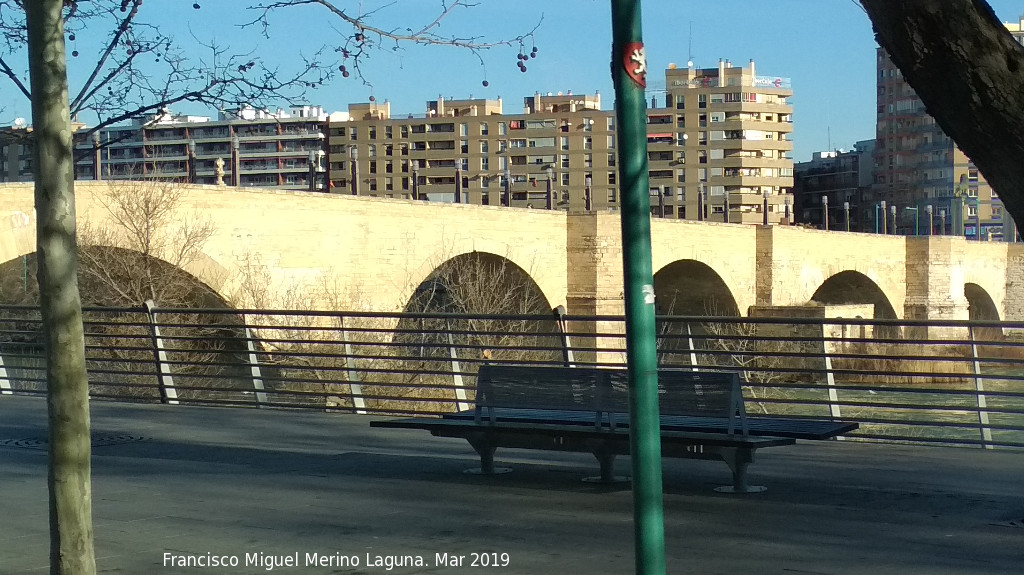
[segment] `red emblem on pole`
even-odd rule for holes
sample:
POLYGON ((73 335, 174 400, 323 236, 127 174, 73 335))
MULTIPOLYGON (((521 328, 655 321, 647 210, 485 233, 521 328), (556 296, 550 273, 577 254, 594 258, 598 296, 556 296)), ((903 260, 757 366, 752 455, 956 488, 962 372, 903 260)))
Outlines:
POLYGON ((625 45, 622 62, 625 71, 628 76, 642 88, 646 88, 646 75, 647 73, 646 60, 643 42, 630 42, 625 45))

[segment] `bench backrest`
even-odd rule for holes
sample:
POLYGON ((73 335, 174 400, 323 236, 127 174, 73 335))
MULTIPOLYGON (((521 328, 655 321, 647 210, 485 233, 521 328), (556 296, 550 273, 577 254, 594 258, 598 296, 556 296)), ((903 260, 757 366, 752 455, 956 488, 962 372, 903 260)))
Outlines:
MULTIPOLYGON (((531 366, 483 365, 478 373, 476 407, 476 418, 479 422, 485 410, 493 422, 493 408, 540 409, 593 412, 596 426, 601 426, 604 416, 613 429, 616 424, 616 414, 629 413, 629 396, 628 373, 625 369, 531 366)), ((739 431, 747 435, 747 425, 739 375, 734 372, 695 372, 691 370, 664 369, 658 371, 658 386, 659 408, 661 415, 693 416, 727 418, 729 434, 739 431)))

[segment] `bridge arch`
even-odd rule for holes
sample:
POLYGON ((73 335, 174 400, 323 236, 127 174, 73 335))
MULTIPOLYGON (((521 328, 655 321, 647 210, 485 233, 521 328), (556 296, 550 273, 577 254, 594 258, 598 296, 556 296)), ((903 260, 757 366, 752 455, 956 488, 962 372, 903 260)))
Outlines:
POLYGON ((675 261, 661 268, 654 276, 654 283, 657 313, 662 314, 706 316, 737 316, 741 315, 735 296, 720 274, 704 262, 689 259, 675 261))
POLYGON ((549 300, 533 277, 524 269, 508 258, 489 252, 472 251, 449 258, 433 269, 415 288, 403 308, 406 312, 436 312, 500 314, 548 314, 552 308, 549 300))
MULTIPOLYGON (((231 308, 228 295, 222 292, 227 274, 225 269, 204 253, 183 269, 165 260, 128 249, 103 245, 81 245, 79 249, 79 287, 84 305, 117 306, 139 306, 147 299, 155 299, 158 306, 177 307, 231 308), (175 297, 164 298, 140 287, 138 277, 132 277, 132 272, 149 265, 162 292, 175 297)), ((10 286, 18 284, 26 296, 37 291, 36 277, 37 255, 34 250, 0 261, 0 299, 5 303, 11 303, 10 286)))
POLYGON ((898 315, 885 293, 872 279, 860 272, 850 270, 846 270, 833 275, 824 281, 812 295, 811 300, 819 303, 836 305, 847 304, 874 304, 874 318, 879 319, 897 319, 898 315))
POLYGON ((983 287, 975 283, 967 282, 964 288, 964 294, 968 302, 968 316, 970 320, 986 320, 997 321, 1000 319, 999 310, 993 299, 983 287))

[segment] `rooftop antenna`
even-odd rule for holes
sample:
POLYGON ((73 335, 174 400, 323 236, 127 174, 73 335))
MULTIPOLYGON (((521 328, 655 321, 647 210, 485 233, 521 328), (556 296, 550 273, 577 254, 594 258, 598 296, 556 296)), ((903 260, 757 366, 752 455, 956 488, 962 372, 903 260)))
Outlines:
POLYGON ((691 69, 694 65, 693 61, 692 48, 692 19, 689 23, 688 51, 688 58, 687 67, 691 69))
POLYGON ((827 150, 832 151, 831 133, 830 112, 830 100, 826 100, 826 115, 827 135, 827 139, 828 145, 827 150))

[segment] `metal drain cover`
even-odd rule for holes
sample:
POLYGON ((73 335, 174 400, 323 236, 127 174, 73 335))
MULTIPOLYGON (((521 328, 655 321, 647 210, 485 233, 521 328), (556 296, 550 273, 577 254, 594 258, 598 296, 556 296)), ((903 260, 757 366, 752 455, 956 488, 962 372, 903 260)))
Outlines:
MULTIPOLYGON (((127 434, 97 434, 92 437, 92 447, 102 447, 143 441, 147 439, 145 437, 127 434)), ((0 447, 8 447, 41 450, 47 450, 49 442, 48 438, 40 438, 5 439, 0 439, 0 447)))

